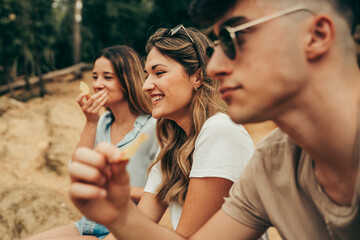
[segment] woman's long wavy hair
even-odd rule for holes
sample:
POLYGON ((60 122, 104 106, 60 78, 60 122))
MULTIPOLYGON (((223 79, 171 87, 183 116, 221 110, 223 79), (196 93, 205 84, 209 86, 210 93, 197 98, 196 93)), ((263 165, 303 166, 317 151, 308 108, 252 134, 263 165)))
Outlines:
POLYGON ((110 47, 101 50, 95 57, 94 62, 101 57, 107 58, 111 63, 119 80, 120 87, 128 103, 131 112, 137 115, 146 114, 151 115, 152 108, 150 100, 148 96, 143 92, 142 87, 144 83, 145 79, 144 70, 144 64, 139 55, 136 51, 129 47, 124 45, 118 45, 110 47))
POLYGON ((150 37, 146 46, 146 52, 149 53, 151 49, 155 48, 159 50, 162 54, 175 60, 183 66, 188 75, 199 74, 202 85, 198 90, 194 90, 192 101, 189 110, 191 114, 192 126, 188 136, 174 121, 163 118, 158 119, 157 124, 157 136, 160 147, 160 153, 150 168, 154 166, 157 162, 161 162, 162 182, 158 189, 157 200, 163 203, 167 204, 173 201, 183 205, 187 192, 190 178, 189 177, 192 164, 192 157, 195 146, 196 139, 205 121, 210 117, 217 113, 226 111, 226 105, 221 99, 218 93, 218 82, 211 79, 207 76, 205 71, 208 59, 206 55, 206 49, 212 42, 203 34, 198 30, 191 28, 187 28, 187 32, 182 28, 175 34, 171 36, 171 30, 160 28, 150 37), (189 37, 186 32, 190 35, 194 42, 189 37))

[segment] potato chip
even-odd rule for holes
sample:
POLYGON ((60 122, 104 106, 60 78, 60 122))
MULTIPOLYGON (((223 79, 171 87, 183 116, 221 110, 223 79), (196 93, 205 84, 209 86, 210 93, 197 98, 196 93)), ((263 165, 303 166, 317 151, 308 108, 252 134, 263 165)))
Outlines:
POLYGON ((90 89, 89 87, 85 82, 81 81, 80 84, 79 88, 81 92, 87 95, 91 94, 90 93, 90 89))
POLYGON ((130 159, 137 151, 142 143, 148 139, 148 135, 144 134, 140 134, 138 138, 128 147, 122 150, 122 154, 123 153, 121 158, 124 160, 130 159))

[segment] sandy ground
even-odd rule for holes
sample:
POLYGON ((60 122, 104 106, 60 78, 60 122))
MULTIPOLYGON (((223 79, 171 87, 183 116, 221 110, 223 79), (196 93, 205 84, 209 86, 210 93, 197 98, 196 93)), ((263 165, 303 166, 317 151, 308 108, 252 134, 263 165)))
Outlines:
MULTIPOLYGON (((45 98, 36 98, 24 103, 5 97, 0 97, 0 210, 0 235, 2 240, 17 240, 44 230, 79 220, 80 214, 69 200, 67 193, 69 182, 67 170, 68 164, 75 146, 79 138, 85 119, 80 109, 74 99, 78 94, 79 80, 73 81, 71 76, 57 79, 46 86, 49 93, 45 98)), ((256 143, 275 127, 272 122, 248 125, 246 127, 256 143)), ((170 227, 169 217, 167 213, 160 224, 170 227)), ((271 240, 280 239, 275 230, 271 229, 271 240)), ((87 82, 90 81, 90 72, 85 72, 83 80, 87 82)))

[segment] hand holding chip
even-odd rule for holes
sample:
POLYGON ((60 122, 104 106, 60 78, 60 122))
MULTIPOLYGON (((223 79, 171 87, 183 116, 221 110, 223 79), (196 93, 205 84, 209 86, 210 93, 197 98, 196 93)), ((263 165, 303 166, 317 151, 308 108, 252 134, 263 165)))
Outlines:
POLYGON ((97 92, 91 96, 90 95, 90 89, 88 85, 85 82, 81 81, 80 84, 79 88, 81 92, 76 99, 76 100, 84 113, 86 117, 87 121, 94 122, 98 123, 97 122, 99 118, 99 114, 101 109, 105 104, 108 98, 108 94, 105 90, 97 92))
POLYGON ((120 150, 114 146, 108 143, 101 143, 93 150, 86 148, 80 148, 75 152, 70 171, 71 183, 69 193, 72 200, 79 210, 90 219, 106 226, 112 223, 116 220, 118 221, 123 215, 121 211, 126 209, 129 203, 131 206, 130 193, 129 176, 126 170, 126 166, 130 157, 136 153, 142 142, 143 142, 149 137, 145 135, 140 135, 136 141, 130 146, 124 150, 120 150))
POLYGON ((90 93, 90 89, 89 87, 85 82, 81 81, 80 84, 79 88, 81 92, 87 95, 91 94, 90 93))

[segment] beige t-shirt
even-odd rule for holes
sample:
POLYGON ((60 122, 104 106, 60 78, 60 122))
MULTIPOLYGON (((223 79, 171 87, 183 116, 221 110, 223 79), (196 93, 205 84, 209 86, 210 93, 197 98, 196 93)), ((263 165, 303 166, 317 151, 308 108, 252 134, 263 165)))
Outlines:
MULTIPOLYGON (((271 226, 276 227, 283 238, 292 240, 317 239, 360 239, 360 216, 359 212, 360 196, 360 166, 358 173, 354 198, 350 207, 339 206, 330 200, 317 183, 314 173, 312 160, 309 155, 300 148, 285 134, 277 129, 259 144, 252 158, 240 178, 233 186, 230 191, 230 196, 226 199, 222 209, 229 215, 238 221, 250 227, 257 229, 266 229, 271 226)), ((356 149, 360 149, 359 142, 356 149)))

